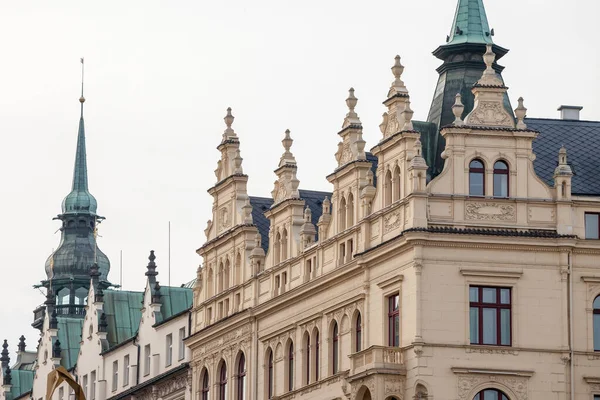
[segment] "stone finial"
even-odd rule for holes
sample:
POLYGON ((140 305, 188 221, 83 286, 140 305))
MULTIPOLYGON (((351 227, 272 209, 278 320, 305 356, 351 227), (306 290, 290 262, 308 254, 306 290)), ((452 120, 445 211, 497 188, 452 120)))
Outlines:
POLYGON ((412 118, 415 112, 411 109, 410 105, 410 101, 407 101, 404 109, 401 113, 401 118, 404 123, 401 130, 404 131, 410 131, 414 130, 412 122, 412 118))
POLYGON ((564 145, 560 149, 558 155, 558 165, 555 169, 554 173, 554 177, 561 176, 572 176, 573 174, 571 167, 568 163, 567 155, 567 151, 564 145))
POLYGON ((12 380, 11 369, 9 365, 7 365, 5 370, 4 372, 3 383, 5 386, 9 386, 12 385, 12 380))
POLYGON ((422 157, 422 144, 420 140, 420 138, 418 138, 415 142, 413 146, 413 149, 415 153, 414 157, 422 157))
POLYGON ((235 169, 234 170, 234 174, 243 174, 242 163, 243 159, 241 156, 241 154, 239 148, 236 151, 236 155, 234 159, 234 165, 235 169))
POLYGON ((290 150, 292 145, 294 141, 291 137, 291 133, 289 129, 286 129, 284 139, 282 139, 282 144, 284 148, 284 152, 280 159, 279 167, 286 165, 296 165, 296 160, 294 156, 290 150))
POLYGON ((345 128, 351 125, 361 125, 360 119, 355 111, 355 108, 357 104, 358 100, 355 96, 355 92, 354 88, 350 88, 348 98, 346 99, 346 103, 349 110, 344 120, 342 127, 345 128))
POLYGON ((493 68, 493 64, 496 58, 493 48, 491 44, 486 44, 486 52, 483 56, 483 59, 486 66, 486 70, 484 71, 482 76, 478 82, 479 85, 490 86, 503 86, 502 81, 497 77, 496 73, 493 68))
POLYGON ((312 220, 312 213, 309 207, 307 205, 304 211, 304 218, 305 222, 311 222, 312 220))
POLYGON ((246 200, 244 206, 242 207, 244 224, 252 224, 253 222, 252 212, 253 208, 248 197, 246 200))
POLYGON ((58 329, 58 323, 56 309, 53 309, 50 317, 49 324, 49 329, 58 329))
POLYGON ((20 339, 19 337, 18 351, 21 352, 25 352, 26 346, 26 342, 25 344, 26 338, 25 339, 24 335, 21 335, 20 339))
POLYGON ((160 282, 156 282, 155 287, 154 285, 154 290, 151 297, 151 303, 156 304, 160 303, 161 293, 160 294, 161 287, 159 283, 160 282))
POLYGON ((330 214, 331 212, 331 202, 327 196, 326 196, 322 204, 322 214, 330 214))
POLYGON ((105 313, 103 311, 102 314, 101 314, 98 326, 98 332, 102 332, 103 333, 107 332, 107 318, 105 313))
POLYGON ((518 102, 518 107, 513 111, 515 111, 515 115, 517 118, 517 123, 516 128, 519 129, 523 129, 521 130, 527 129, 527 125, 525 124, 524 120, 526 116, 527 108, 524 107, 524 101, 523 97, 519 97, 518 102))
POLYGON ((158 273, 156 270, 156 265, 155 261, 156 257, 154 253, 154 250, 151 250, 148 258, 149 262, 147 266, 147 270, 145 274, 148 278, 148 280, 152 286, 156 283, 156 275, 157 277, 158 273))
POLYGON ((223 141, 230 139, 236 138, 237 136, 235 132, 232 127, 235 118, 232 114, 232 110, 230 106, 227 109, 227 113, 224 119, 226 126, 226 128, 223 134, 223 141))
POLYGON ((265 253, 263 248, 262 247, 262 243, 261 236, 259 232, 257 232, 255 236, 255 246, 251 252, 251 255, 250 253, 251 258, 260 258, 265 256, 265 253))
POLYGON ((374 175, 371 169, 369 169, 367 173, 367 178, 369 186, 373 186, 374 180, 374 175))
POLYGON ((452 110, 455 117, 455 121, 453 123, 454 125, 459 126, 463 125, 465 123, 462 119, 462 115, 464 111, 465 107, 462 102, 462 97, 460 93, 457 93, 455 98, 455 102, 453 106, 452 105, 452 110))
POLYGON ((9 365, 10 360, 7 340, 5 339, 2 345, 2 351, 0 354, 0 359, 1 365, 4 369, 5 368, 9 365))
POLYGON ((61 353, 62 349, 61 348, 61 344, 59 340, 57 338, 52 347, 52 358, 61 358, 61 353))
POLYGON ((392 83, 388 96, 389 97, 396 94, 401 93, 409 93, 404 83, 401 78, 404 71, 404 67, 401 63, 401 57, 398 55, 396 55, 394 64, 391 69, 395 79, 392 83))
POLYGON ((304 223, 301 228, 300 234, 301 238, 302 248, 305 248, 314 243, 316 237, 317 231, 312 221, 312 213, 309 207, 307 205, 304 211, 304 223))

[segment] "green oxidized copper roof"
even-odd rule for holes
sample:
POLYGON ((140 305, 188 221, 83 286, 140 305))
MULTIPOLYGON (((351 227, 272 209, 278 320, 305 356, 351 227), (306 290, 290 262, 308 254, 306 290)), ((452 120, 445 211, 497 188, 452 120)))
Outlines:
POLYGON ((5 400, 10 400, 15 399, 32 390, 33 387, 34 371, 30 370, 20 370, 11 370, 11 383, 12 385, 10 393, 10 397, 5 400))
POLYGON ((60 341, 61 349, 61 365, 69 370, 76 364, 80 347, 83 324, 83 318, 57 317, 58 323, 58 340, 60 341))
POLYGON ((86 155, 85 134, 83 114, 80 116, 75 163, 72 186, 72 191, 64 199, 62 205, 62 210, 63 214, 81 212, 95 214, 97 209, 97 203, 95 198, 88 190, 87 164, 86 155))
POLYGON ((138 329, 142 314, 141 312, 143 296, 143 292, 104 290, 104 311, 106 315, 107 325, 107 339, 111 348, 129 339, 135 335, 138 329))
POLYGON ((493 44, 492 38, 483 2, 483 0, 459 0, 450 35, 450 39, 446 45, 466 43, 487 44, 493 44))
POLYGON ((156 321, 157 324, 167 320, 174 316, 179 314, 187 310, 192 306, 193 300, 193 290, 185 287, 161 287, 160 289, 161 299, 160 297, 161 307, 160 316, 156 321))

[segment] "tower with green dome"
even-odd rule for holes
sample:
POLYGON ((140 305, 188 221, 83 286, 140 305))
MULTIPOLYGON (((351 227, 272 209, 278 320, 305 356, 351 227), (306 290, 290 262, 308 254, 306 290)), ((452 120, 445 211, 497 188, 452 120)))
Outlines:
MULTIPOLYGON (((99 273, 98 282, 101 289, 110 286, 108 279, 108 274, 110 270, 110 263, 107 256, 98 248, 96 240, 97 226, 104 218, 97 214, 97 202, 94 196, 90 193, 88 185, 84 119, 83 114, 83 108, 85 100, 82 87, 82 95, 80 99, 81 109, 77 139, 77 143, 71 192, 65 197, 62 203, 62 212, 55 218, 61 222, 61 240, 57 248, 48 258, 45 264, 47 279, 43 280, 40 285, 46 288, 50 296, 54 296, 56 314, 66 316, 84 316, 88 292, 90 284, 90 268, 97 263, 99 273)), ((41 329, 41 322, 38 317, 39 313, 37 309, 34 313, 36 317, 33 326, 41 329)))

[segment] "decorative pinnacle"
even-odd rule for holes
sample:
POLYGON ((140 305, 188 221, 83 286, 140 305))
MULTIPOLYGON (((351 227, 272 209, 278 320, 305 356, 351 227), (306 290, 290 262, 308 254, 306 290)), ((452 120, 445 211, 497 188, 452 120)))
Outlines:
POLYGON ((524 107, 524 100, 521 96, 518 100, 518 106, 515 110, 515 114, 517 118, 517 123, 516 128, 519 129, 527 129, 527 125, 524 123, 524 119, 526 116, 527 108, 524 107))
POLYGON ((393 85, 394 86, 404 86, 404 84, 402 80, 401 81, 401 76, 404 70, 404 66, 401 63, 401 58, 399 55, 395 55, 395 62, 392 68, 391 69, 393 74, 395 78, 393 85))
POLYGON ((291 133, 289 129, 286 129, 284 138, 281 142, 285 150, 280 159, 279 167, 286 165, 296 165, 296 161, 294 156, 290 150, 293 143, 293 139, 291 137, 291 133))
POLYGON ((149 262, 147 266, 147 272, 144 274, 149 277, 148 278, 149 282, 152 284, 156 282, 156 275, 157 277, 158 273, 156 270, 156 265, 155 261, 156 257, 154 253, 154 250, 151 250, 148 258, 149 262))
POLYGON ((289 129, 286 129, 284 138, 282 141, 282 143, 286 153, 289 153, 292 145, 293 144, 293 140, 290 135, 291 133, 289 129))
POLYGON ((455 98, 455 102, 453 106, 452 105, 452 110, 455 117, 455 122, 454 120, 453 124, 459 126, 464 124, 464 121, 462 119, 462 115, 464 111, 465 107, 462 102, 462 97, 460 93, 457 93, 455 98))
POLYGON ((227 140, 231 137, 235 137, 236 135, 232 127, 235 118, 232 114, 232 110, 230 106, 227 109, 227 113, 224 119, 226 126, 226 128, 223 135, 223 140, 227 140))
POLYGON ((81 105, 81 118, 83 118, 83 105, 85 101, 84 92, 84 58, 80 58, 81 66, 81 95, 79 99, 79 101, 81 105))
POLYGON ((564 145, 560 147, 559 154, 559 164, 562 165, 567 165, 567 151, 565 146, 564 145))
POLYGON ((21 335, 20 339, 19 337, 19 341, 18 348, 19 352, 24 352, 26 347, 26 342, 25 344, 26 337, 25 339, 24 335, 21 335))
POLYGON ((357 104, 358 99, 356 98, 354 94, 355 92, 354 88, 351 87, 349 90, 349 95, 347 99, 346 98, 346 103, 349 109, 348 117, 349 116, 356 117, 355 108, 357 104))
POLYGON ((312 213, 309 207, 307 205, 304 211, 304 216, 305 222, 311 222, 312 218, 312 213))
POLYGON ((412 118, 415 112, 411 109, 410 105, 410 101, 407 101, 404 109, 401 114, 404 121, 404 125, 402 128, 403 131, 412 131, 413 129, 412 118))
POLYGON ((1 366, 6 368, 8 365, 10 361, 8 349, 8 344, 6 339, 5 339, 2 345, 2 351, 0 355, 1 366))

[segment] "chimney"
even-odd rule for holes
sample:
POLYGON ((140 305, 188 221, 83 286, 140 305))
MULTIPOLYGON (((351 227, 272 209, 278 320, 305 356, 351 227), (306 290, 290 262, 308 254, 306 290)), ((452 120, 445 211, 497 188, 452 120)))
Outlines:
POLYGON ((580 120, 580 111, 584 108, 580 106, 574 106, 562 105, 558 108, 558 112, 559 110, 561 114, 561 119, 566 120, 580 120))

